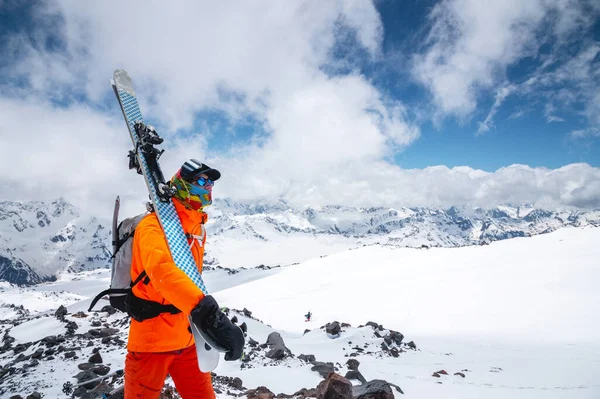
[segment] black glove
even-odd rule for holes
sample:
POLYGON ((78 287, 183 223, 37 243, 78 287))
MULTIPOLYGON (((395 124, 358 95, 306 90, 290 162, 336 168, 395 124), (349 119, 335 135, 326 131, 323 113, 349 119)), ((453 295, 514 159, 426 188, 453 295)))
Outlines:
POLYGON ((220 348, 226 350, 225 361, 241 359, 245 342, 244 334, 241 329, 230 321, 227 317, 220 309, 215 299, 211 296, 207 294, 191 312, 192 321, 199 329, 209 345, 215 348, 220 348))

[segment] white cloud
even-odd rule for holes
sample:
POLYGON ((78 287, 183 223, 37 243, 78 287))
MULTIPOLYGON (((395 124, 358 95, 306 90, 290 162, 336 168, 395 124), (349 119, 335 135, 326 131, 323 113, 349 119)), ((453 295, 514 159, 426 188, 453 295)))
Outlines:
MULTIPOLYGON (((0 185, 4 199, 53 199, 60 195, 93 213, 108 216, 115 196, 121 194, 125 206, 134 212, 146 197, 143 179, 127 169, 127 153, 131 145, 120 113, 113 107, 108 114, 103 101, 116 104, 107 81, 115 68, 123 67, 132 74, 147 121, 161 125, 168 147, 161 160, 167 179, 186 158, 199 158, 220 169, 224 175, 215 189, 215 195, 237 199, 273 199, 283 196, 299 204, 328 204, 410 206, 447 206, 464 203, 486 206, 504 202, 535 202, 543 198, 553 205, 594 204, 595 189, 583 190, 589 182, 599 178, 598 169, 579 164, 558 175, 551 170, 516 167, 489 173, 465 167, 449 169, 439 166, 418 170, 404 170, 384 160, 419 137, 419 130, 406 106, 386 96, 363 76, 356 73, 332 77, 320 69, 333 61, 330 55, 340 23, 353 30, 359 42, 372 58, 381 57, 382 26, 374 6, 365 2, 242 2, 226 9, 213 3, 179 2, 167 5, 161 2, 105 2, 82 3, 77 1, 63 0, 51 3, 39 14, 39 23, 62 36, 65 51, 49 51, 21 36, 11 40, 12 55, 19 61, 10 68, 11 77, 23 79, 28 84, 0 96, 0 185), (222 111, 232 119, 252 116, 263 123, 266 133, 221 154, 206 153, 207 131, 193 131, 195 112, 208 109, 222 111), (76 104, 84 96, 95 108, 76 104), (562 187, 568 182, 574 184, 567 197, 562 187), (185 135, 177 134, 182 127, 190 130, 185 135)), ((447 110, 454 112, 475 99, 470 86, 494 81, 486 75, 497 54, 486 54, 483 43, 475 41, 466 47, 482 52, 481 75, 468 84, 459 83, 456 106, 449 100, 447 110)), ((464 64, 470 58, 464 56, 453 59, 453 66, 464 64)), ((498 106, 509 93, 498 92, 498 106)), ((500 7, 506 15, 502 20, 508 21, 512 12, 500 7)))
MULTIPOLYGON (((476 0, 443 0, 434 6, 429 16, 430 29, 422 52, 414 56, 412 75, 428 89, 436 106, 436 121, 452 115, 463 121, 472 117, 482 96, 490 92, 496 92, 496 100, 484 121, 479 123, 478 133, 484 133, 494 126, 493 119, 503 101, 512 93, 527 94, 543 96, 553 109, 561 109, 575 101, 587 102, 591 96, 578 97, 581 87, 592 83, 591 90, 598 91, 598 77, 590 75, 596 44, 586 45, 581 36, 594 22, 600 14, 599 2, 572 0, 535 0, 529 1, 507 0, 480 1, 476 0), (540 46, 551 42, 554 40, 553 52, 537 71, 523 84, 508 81, 506 70, 526 57, 536 58, 540 46), (584 43, 584 47, 575 57, 571 57, 573 40, 584 43), (537 93, 545 83, 553 87, 545 93, 537 93), (561 88, 555 88, 560 83, 569 83, 561 88), (508 87, 514 88, 509 93, 503 91, 508 87)), ((559 116, 546 113, 549 122, 561 121, 559 116)))

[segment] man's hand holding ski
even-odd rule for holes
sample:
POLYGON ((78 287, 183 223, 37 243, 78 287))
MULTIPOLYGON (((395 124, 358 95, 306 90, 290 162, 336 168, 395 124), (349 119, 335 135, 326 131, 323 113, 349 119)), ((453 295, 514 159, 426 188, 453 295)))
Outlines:
POLYGON ((220 309, 216 301, 211 295, 206 295, 200 302, 191 312, 191 316, 194 323, 198 328, 208 344, 215 348, 220 348, 226 350, 225 360, 229 361, 241 359, 245 342, 244 335, 241 329, 229 320, 225 314, 220 309))

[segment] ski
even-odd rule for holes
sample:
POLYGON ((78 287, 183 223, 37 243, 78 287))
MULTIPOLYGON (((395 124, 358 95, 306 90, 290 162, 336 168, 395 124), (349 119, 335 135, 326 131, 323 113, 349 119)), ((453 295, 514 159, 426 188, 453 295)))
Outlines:
MULTIPOLYGON (((157 148, 163 141, 158 135, 154 128, 145 124, 138 103, 131 78, 124 70, 116 69, 111 83, 120 106, 132 140, 134 150, 129 152, 129 169, 136 169, 138 173, 144 176, 153 206, 167 241, 170 252, 177 267, 183 271, 202 291, 206 296, 208 292, 196 264, 187 241, 184 231, 172 201, 173 192, 166 183, 158 162, 159 158, 164 151, 157 148)), ((202 336, 201 332, 192 321, 190 315, 189 322, 195 341, 199 367, 202 372, 211 372, 217 367, 219 360, 219 352, 223 352, 224 348, 212 348, 202 336)))

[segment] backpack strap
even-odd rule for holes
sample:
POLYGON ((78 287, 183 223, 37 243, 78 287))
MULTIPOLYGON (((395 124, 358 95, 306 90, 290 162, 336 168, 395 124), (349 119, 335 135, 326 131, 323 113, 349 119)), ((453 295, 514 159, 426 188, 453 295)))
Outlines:
POLYGON ((128 314, 135 320, 140 322, 157 316, 162 313, 176 314, 182 312, 172 304, 166 305, 153 301, 143 299, 138 297, 133 294, 133 287, 142 281, 145 286, 151 281, 144 269, 137 278, 130 284, 130 288, 125 290, 131 295, 126 296, 125 303, 128 314))
POLYGON ((124 295, 128 293, 130 289, 129 288, 119 289, 113 288, 109 288, 99 293, 92 301, 88 309, 88 312, 91 312, 93 307, 94 307, 99 300, 104 296, 108 294, 122 294, 124 295))

